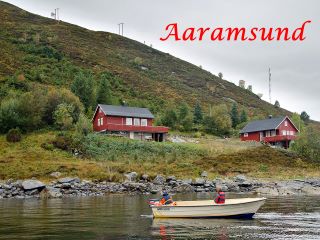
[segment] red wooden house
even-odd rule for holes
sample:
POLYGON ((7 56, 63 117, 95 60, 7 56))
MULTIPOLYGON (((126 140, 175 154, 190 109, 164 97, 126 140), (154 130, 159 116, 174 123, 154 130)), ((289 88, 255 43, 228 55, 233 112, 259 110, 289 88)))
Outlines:
POLYGON ((297 134, 299 131, 290 119, 291 118, 287 117, 281 117, 275 118, 269 117, 269 119, 253 121, 247 124, 240 132, 240 137, 242 141, 252 141, 265 142, 277 146, 287 148, 289 147, 291 141, 295 139, 297 134))
POLYGON ((152 113, 146 108, 142 108, 123 106, 119 106, 107 105, 99 104, 96 109, 94 115, 92 119, 93 127, 94 131, 99 132, 110 134, 115 134, 131 138, 132 139, 149 140, 160 141, 165 141, 166 139, 169 128, 162 126, 153 126, 153 121, 154 117, 152 113))

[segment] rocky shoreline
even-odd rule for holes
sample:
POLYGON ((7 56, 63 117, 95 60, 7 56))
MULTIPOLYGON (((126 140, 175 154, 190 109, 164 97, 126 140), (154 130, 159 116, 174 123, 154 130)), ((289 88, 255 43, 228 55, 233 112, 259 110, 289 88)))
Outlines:
POLYGON ((13 181, 15 180, 0 181, 0 199, 11 198, 21 199, 30 198, 56 198, 78 196, 101 196, 112 193, 137 194, 159 194, 164 189, 172 194, 176 193, 199 192, 214 192, 217 185, 221 186, 223 191, 235 193, 254 193, 267 196, 296 195, 320 195, 320 179, 313 179, 278 181, 274 181, 254 179, 250 179, 243 175, 239 175, 231 179, 220 179, 208 180, 206 172, 202 173, 201 178, 193 179, 177 179, 173 176, 164 177, 158 174, 154 179, 150 179, 148 175, 142 175, 138 180, 138 174, 134 172, 125 174, 126 181, 120 183, 108 182, 104 181, 100 182, 96 181, 82 180, 76 177, 71 177, 59 178, 60 174, 58 172, 50 174, 57 179, 48 184, 45 184, 38 180, 34 179, 13 181))

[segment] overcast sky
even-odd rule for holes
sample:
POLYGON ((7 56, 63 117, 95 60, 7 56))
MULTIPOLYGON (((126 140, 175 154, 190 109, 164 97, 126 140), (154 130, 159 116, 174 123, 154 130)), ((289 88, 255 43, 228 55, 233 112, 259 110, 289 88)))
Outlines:
POLYGON ((285 0, 262 0, 258 1, 240 0, 225 1, 217 0, 164 0, 160 1, 142 0, 92 0, 88 1, 72 0, 9 0, 9 2, 31 12, 44 16, 49 17, 54 8, 60 8, 60 19, 90 29, 118 33, 118 23, 124 22, 124 36, 149 44, 155 48, 198 65, 215 74, 221 71, 226 79, 237 84, 240 79, 244 79, 247 85, 253 85, 254 93, 263 93, 263 99, 268 100, 268 67, 271 66, 272 78, 272 101, 278 100, 281 106, 291 111, 300 112, 304 110, 314 119, 320 121, 320 1, 316 0, 303 1, 285 0), (306 19, 313 22, 306 26, 306 40, 299 42, 263 42, 259 41, 251 42, 225 42, 215 42, 208 40, 200 42, 176 42, 172 40, 163 42, 158 39, 165 36, 165 28, 167 24, 177 22, 182 29, 188 27, 270 27, 288 27, 292 29, 299 27, 306 19))

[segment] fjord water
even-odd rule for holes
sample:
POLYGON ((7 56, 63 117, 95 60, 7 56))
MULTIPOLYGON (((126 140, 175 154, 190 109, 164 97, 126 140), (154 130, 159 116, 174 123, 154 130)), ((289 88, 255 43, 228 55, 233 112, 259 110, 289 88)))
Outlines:
MULTIPOLYGON (((320 198, 311 196, 285 197, 278 197, 268 198, 264 206, 259 211, 252 220, 220 219, 152 219, 151 212, 147 204, 147 199, 157 197, 153 196, 108 195, 103 197, 89 197, 39 200, 35 199, 19 200, 11 199, 0 199, 0 239, 134 239, 252 239, 320 239, 320 198)), ((176 200, 207 199, 213 197, 208 192, 188 195, 174 195, 176 200)), ((234 195, 228 197, 248 197, 245 195, 234 195)))

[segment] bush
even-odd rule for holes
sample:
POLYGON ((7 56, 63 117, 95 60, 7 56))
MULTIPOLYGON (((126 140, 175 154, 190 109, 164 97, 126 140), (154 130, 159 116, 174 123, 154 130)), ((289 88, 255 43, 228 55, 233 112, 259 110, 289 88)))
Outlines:
POLYGON ((69 151, 73 149, 74 147, 74 142, 72 136, 67 134, 68 135, 63 134, 59 134, 52 142, 53 146, 59 149, 69 151))
POLYGON ((22 137, 21 134, 20 130, 16 128, 17 129, 10 129, 7 134, 6 136, 6 140, 9 142, 15 143, 16 142, 20 142, 22 137))

